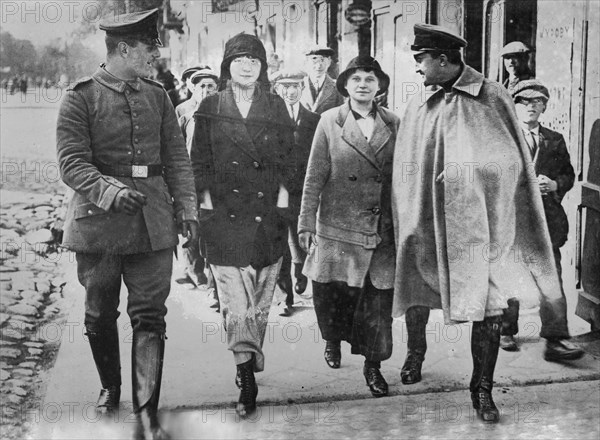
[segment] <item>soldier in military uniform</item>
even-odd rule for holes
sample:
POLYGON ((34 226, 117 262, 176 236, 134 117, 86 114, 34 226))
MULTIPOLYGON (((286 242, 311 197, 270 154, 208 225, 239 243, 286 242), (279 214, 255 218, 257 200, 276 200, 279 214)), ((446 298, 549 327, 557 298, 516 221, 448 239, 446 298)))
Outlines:
POLYGON ((79 280, 86 290, 85 327, 102 386, 97 408, 101 413, 118 409, 121 383, 117 311, 122 278, 128 289, 127 311, 133 328, 132 361, 133 402, 136 421, 135 438, 156 439, 169 438, 160 426, 157 416, 165 341, 165 302, 170 291, 173 251, 178 241, 178 229, 190 242, 197 239, 197 204, 191 167, 173 107, 166 92, 160 84, 145 78, 151 75, 153 62, 159 57, 157 23, 158 9, 109 18, 101 22, 100 29, 106 31, 107 59, 92 76, 82 79, 68 89, 60 108, 57 125, 57 152, 63 181, 75 191, 69 205, 65 223, 64 246, 76 253, 79 280))

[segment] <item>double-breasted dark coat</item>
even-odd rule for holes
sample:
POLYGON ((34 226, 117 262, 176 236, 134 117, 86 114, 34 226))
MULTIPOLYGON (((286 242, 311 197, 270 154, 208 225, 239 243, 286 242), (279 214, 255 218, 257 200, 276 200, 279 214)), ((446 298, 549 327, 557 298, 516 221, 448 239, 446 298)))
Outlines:
POLYGON ((396 115, 384 108, 377 106, 372 137, 368 142, 351 112, 349 103, 322 113, 313 142, 306 175, 297 232, 315 232, 318 245, 312 248, 305 262, 304 274, 312 280, 322 283, 337 281, 345 282, 351 287, 363 287, 367 273, 376 289, 388 289, 393 288, 395 261, 393 226, 391 207, 391 184, 394 147, 400 121, 396 115))
POLYGON ((575 175, 564 138, 561 134, 540 125, 538 150, 534 159, 536 175, 544 175, 557 182, 557 190, 542 196, 545 215, 553 247, 559 248, 566 242, 569 228, 567 216, 561 203, 566 193, 573 187, 575 175))
POLYGON ((246 119, 240 115, 230 84, 224 90, 203 100, 195 116, 196 124, 191 154, 197 193, 202 194, 209 189, 214 209, 200 211, 201 247, 208 264, 242 267, 250 265, 259 268, 275 263, 282 256, 287 245, 287 222, 289 211, 276 208, 280 184, 290 188, 296 170, 293 153, 293 126, 282 98, 265 91, 257 91, 246 119))

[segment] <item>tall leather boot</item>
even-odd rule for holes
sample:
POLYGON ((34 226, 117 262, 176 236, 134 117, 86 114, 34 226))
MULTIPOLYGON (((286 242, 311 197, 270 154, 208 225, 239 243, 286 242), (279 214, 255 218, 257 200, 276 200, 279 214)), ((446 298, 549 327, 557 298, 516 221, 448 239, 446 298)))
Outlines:
POLYGON ((236 408, 237 414, 241 417, 246 417, 252 414, 256 409, 256 400, 258 392, 258 387, 255 380, 254 371, 254 358, 248 361, 237 365, 237 371, 235 383, 240 390, 240 394, 236 408))
POLYGON ((492 398, 493 378, 500 342, 500 336, 502 321, 502 316, 487 317, 482 321, 473 323, 471 343, 471 348, 473 360, 473 372, 470 385, 471 397, 474 408, 480 417, 484 422, 495 423, 499 422, 499 412, 492 398))
POLYGON ((118 329, 116 323, 100 332, 87 331, 87 335, 97 370, 99 374, 102 387, 96 406, 96 411, 101 414, 109 413, 118 410, 121 390, 121 383, 119 342, 118 329))
POLYGON ((160 426, 157 415, 162 375, 165 341, 165 334, 145 331, 133 331, 132 364, 133 407, 136 418, 136 427, 134 433, 134 440, 164 440, 171 438, 160 426))
POLYGON ((407 355, 403 366, 401 370, 401 379, 403 384, 413 384, 421 381, 421 369, 427 348, 425 329, 429 318, 430 310, 428 307, 420 306, 413 306, 408 309, 406 313, 406 323, 408 339, 407 342, 407 355))

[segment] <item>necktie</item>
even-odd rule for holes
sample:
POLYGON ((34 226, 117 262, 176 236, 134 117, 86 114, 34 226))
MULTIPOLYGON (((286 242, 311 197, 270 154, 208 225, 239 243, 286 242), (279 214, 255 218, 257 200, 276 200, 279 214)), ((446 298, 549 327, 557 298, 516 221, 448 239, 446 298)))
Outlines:
POLYGON ((309 80, 308 83, 309 83, 309 87, 313 100, 313 102, 316 101, 318 94, 317 90, 315 86, 311 80, 309 80))
POLYGON ((289 105, 289 110, 290 116, 292 120, 292 121, 296 122, 295 114, 294 113, 294 109, 292 105, 289 105))
POLYGON ((532 158, 536 158, 535 157, 538 147, 535 134, 533 131, 529 131, 529 135, 530 139, 529 144, 532 156, 532 158))

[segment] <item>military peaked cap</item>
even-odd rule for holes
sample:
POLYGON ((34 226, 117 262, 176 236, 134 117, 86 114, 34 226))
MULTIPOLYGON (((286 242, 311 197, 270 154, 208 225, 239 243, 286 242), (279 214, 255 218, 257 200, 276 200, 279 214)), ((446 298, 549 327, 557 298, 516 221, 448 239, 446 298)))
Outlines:
POLYGON ((549 91, 539 80, 535 79, 530 79, 521 81, 516 85, 512 93, 513 99, 515 102, 519 98, 531 99, 536 98, 541 98, 548 102, 549 98, 549 91))
POLYGON ((428 24, 414 24, 414 31, 415 37, 414 42, 411 46, 412 51, 422 52, 436 50, 458 50, 467 46, 467 41, 458 35, 455 34, 446 28, 440 26, 428 24))
POLYGON ((162 46, 157 27, 158 15, 158 8, 155 9, 125 14, 115 15, 105 17, 100 23, 99 28, 107 33, 107 35, 121 37, 127 36, 136 37, 142 40, 147 39, 158 46, 162 46))
POLYGON ((523 43, 519 41, 515 41, 510 43, 509 43, 503 47, 500 54, 502 57, 513 54, 522 54, 529 53, 530 49, 523 43))

